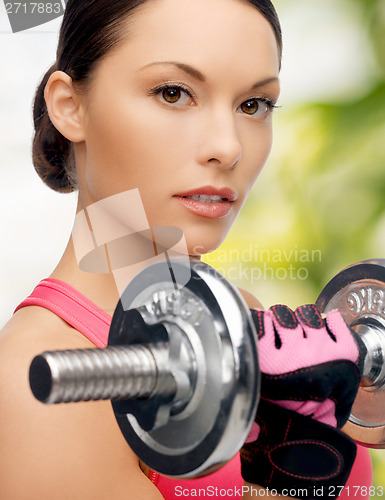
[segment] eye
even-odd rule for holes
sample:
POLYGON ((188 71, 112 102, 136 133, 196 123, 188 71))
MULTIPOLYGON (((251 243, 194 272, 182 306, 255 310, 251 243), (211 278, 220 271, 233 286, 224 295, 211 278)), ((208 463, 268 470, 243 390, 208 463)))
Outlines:
POLYGON ((150 91, 150 95, 154 95, 159 97, 163 102, 170 104, 185 105, 189 105, 193 104, 193 97, 191 92, 186 88, 180 85, 164 85, 153 89, 150 91))
POLYGON ((183 92, 179 89, 181 88, 173 87, 167 87, 169 88, 164 88, 162 91, 162 96, 165 101, 169 103, 173 103, 177 102, 181 99, 182 93, 183 92))
POLYGON ((262 98, 252 98, 245 101, 240 105, 238 109, 242 112, 249 115, 255 115, 260 116, 265 114, 270 111, 272 111, 275 107, 274 103, 268 99, 262 98))

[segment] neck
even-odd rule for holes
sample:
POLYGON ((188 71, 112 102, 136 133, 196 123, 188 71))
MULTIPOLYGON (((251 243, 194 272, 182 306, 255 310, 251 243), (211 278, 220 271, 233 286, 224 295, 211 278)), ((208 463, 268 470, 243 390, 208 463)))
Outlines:
POLYGON ((112 315, 119 299, 119 293, 112 273, 92 273, 84 271, 79 266, 75 254, 72 235, 59 263, 50 276, 52 278, 60 280, 65 282, 72 286, 106 312, 112 315))

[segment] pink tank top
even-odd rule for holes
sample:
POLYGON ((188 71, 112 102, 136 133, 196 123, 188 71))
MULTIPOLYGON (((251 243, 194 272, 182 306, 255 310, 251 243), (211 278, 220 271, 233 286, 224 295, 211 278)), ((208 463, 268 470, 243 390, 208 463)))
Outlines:
MULTIPOLYGON (((97 306, 71 286, 59 280, 48 278, 40 282, 29 297, 24 300, 15 310, 31 305, 44 307, 57 315, 81 333, 97 347, 103 347, 107 346, 111 316, 97 306)), ((239 453, 229 463, 214 473, 204 477, 190 480, 173 479, 164 477, 153 471, 150 474, 150 480, 155 484, 166 500, 188 497, 194 497, 204 496, 217 498, 242 497, 243 480, 241 476, 239 453)), ((340 496, 340 500, 347 500, 351 497, 360 498, 369 498, 369 488, 372 484, 372 466, 369 451, 365 448, 358 445, 357 456, 347 483, 345 489, 340 496)))

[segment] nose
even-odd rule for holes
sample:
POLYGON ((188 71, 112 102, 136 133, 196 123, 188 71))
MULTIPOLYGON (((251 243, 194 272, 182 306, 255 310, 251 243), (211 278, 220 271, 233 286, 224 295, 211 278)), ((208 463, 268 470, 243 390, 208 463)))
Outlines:
POLYGON ((208 113, 205 125, 202 129, 202 138, 201 147, 199 153, 199 163, 205 166, 215 166, 224 170, 231 169, 235 167, 240 160, 242 155, 242 146, 239 138, 234 116, 231 112, 227 113, 221 112, 214 113, 208 113))

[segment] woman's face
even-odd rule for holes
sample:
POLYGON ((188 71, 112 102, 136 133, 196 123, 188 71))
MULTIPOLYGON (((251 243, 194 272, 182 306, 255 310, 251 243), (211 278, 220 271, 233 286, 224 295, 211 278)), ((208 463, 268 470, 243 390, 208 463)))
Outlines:
MULTIPOLYGON (((90 88, 81 98, 85 141, 76 145, 80 197, 85 206, 120 192, 138 188, 150 226, 172 225, 182 229, 186 238, 190 254, 197 255, 214 249, 222 242, 244 203, 269 154, 272 138, 272 111, 269 106, 277 100, 279 92, 279 59, 276 41, 270 23, 246 0, 157 0, 146 2, 127 23, 128 35, 125 41, 108 53, 95 70, 90 88)), ((122 207, 122 221, 128 211, 132 212, 132 207, 122 207)))

